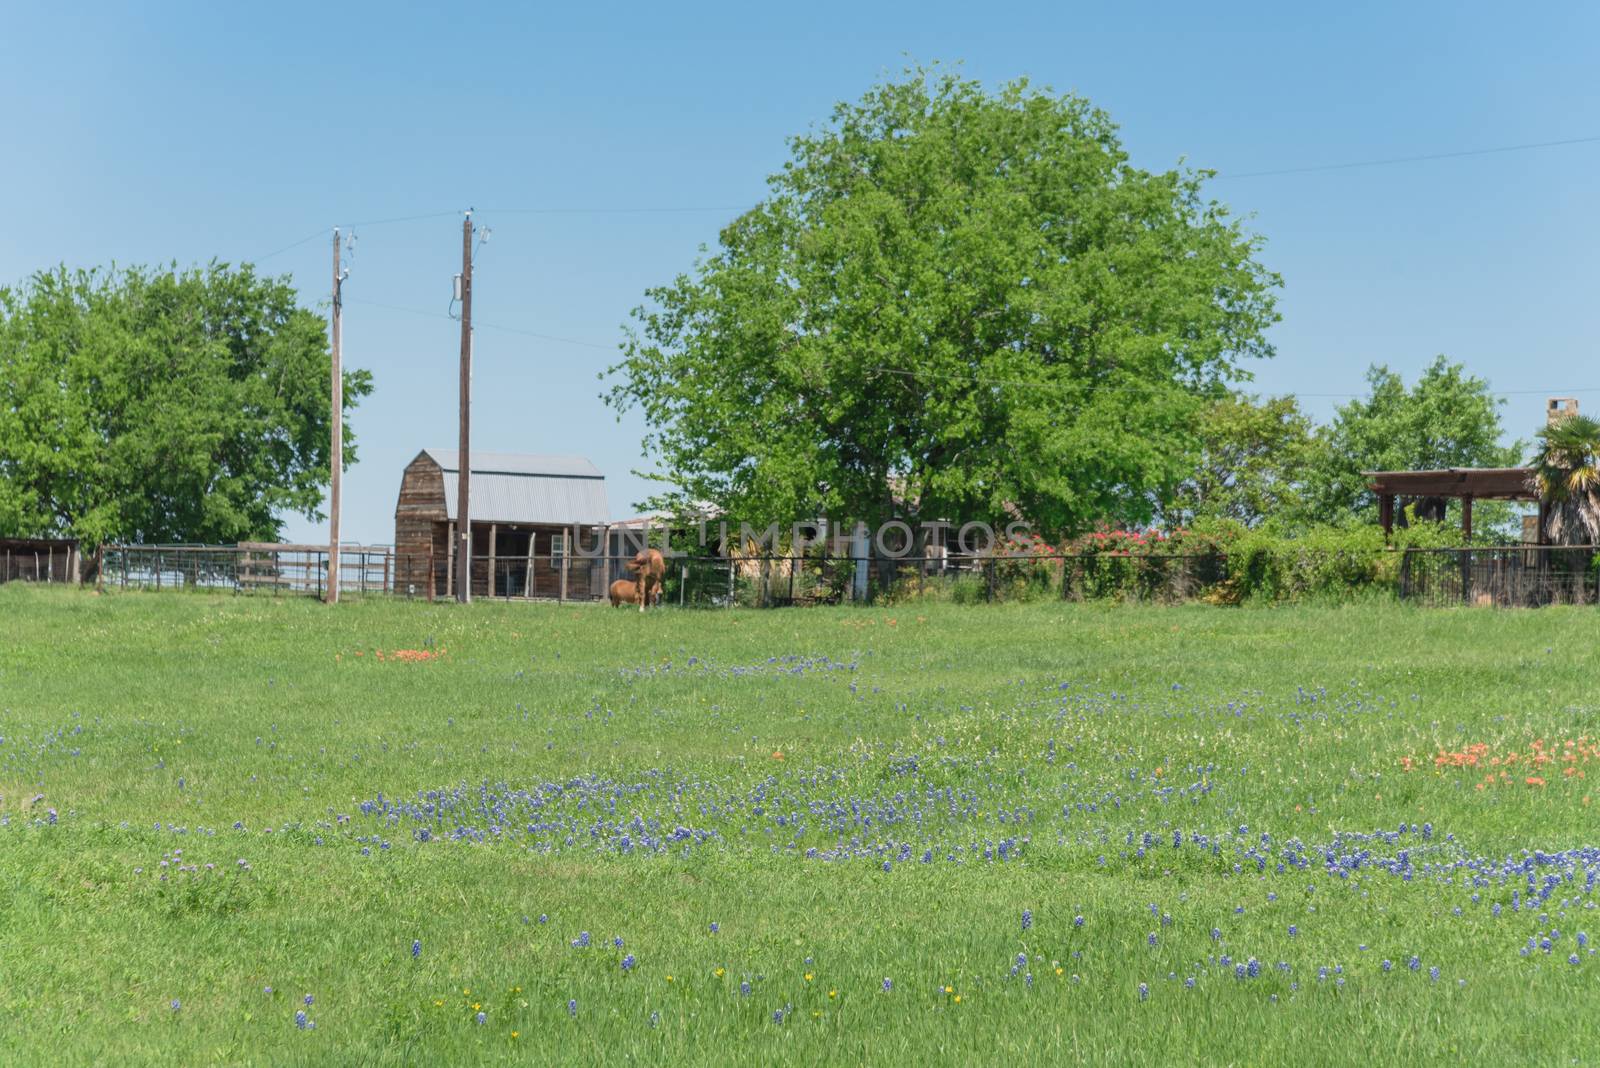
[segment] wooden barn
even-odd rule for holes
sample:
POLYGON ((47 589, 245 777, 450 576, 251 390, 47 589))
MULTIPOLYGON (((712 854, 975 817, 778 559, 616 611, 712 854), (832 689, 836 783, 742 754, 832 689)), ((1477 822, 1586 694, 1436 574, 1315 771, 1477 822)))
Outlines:
MULTIPOLYGON (((591 598, 603 594, 604 562, 574 553, 569 540, 585 528, 599 538, 609 515, 603 474, 583 457, 473 452, 470 484, 471 588, 474 596, 533 598, 591 598)), ((455 560, 459 459, 455 450, 424 449, 404 470, 395 516, 395 591, 419 596, 450 596, 461 561, 455 560)))

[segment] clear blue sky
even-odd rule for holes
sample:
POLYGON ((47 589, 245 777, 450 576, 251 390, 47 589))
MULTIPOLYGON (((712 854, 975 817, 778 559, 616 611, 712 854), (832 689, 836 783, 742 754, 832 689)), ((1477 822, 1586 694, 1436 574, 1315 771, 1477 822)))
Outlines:
MULTIPOLYGON (((1231 174, 1600 135, 1600 82, 1593 75, 1600 6, 1458 4, 1258 4, 868 4, 788 5, 422 5, 414 15, 393 4, 148 4, 13 5, 0 28, 0 97, 8 101, 0 176, 0 283, 50 265, 258 260, 325 226, 474 207, 495 235, 477 260, 474 448, 587 454, 607 473, 614 516, 643 495, 638 422, 618 423, 596 397, 621 324, 647 287, 686 269, 734 211, 756 200, 786 155, 786 140, 910 59, 953 62, 989 84, 1019 76, 1086 95, 1117 119, 1136 164, 1165 169, 1180 159, 1231 174), (506 209, 710 209, 512 213, 506 209)), ((1284 276, 1276 359, 1259 367, 1259 390, 1299 392, 1319 419, 1379 360, 1411 376, 1437 352, 1465 362, 1500 390, 1578 390, 1586 409, 1600 408, 1596 184, 1600 142, 1349 170, 1220 179, 1211 188, 1267 238, 1263 260, 1284 276)), ((443 317, 459 255, 459 219, 448 216, 361 227, 346 308, 346 362, 372 370, 377 390, 354 415, 360 461, 346 477, 345 537, 387 543, 400 470, 422 446, 455 446, 456 324, 443 317)), ((262 260, 263 269, 292 275, 308 304, 326 300, 329 251, 322 238, 262 260)), ((1542 420, 1539 394, 1508 398, 1507 425, 1524 437, 1542 420)), ((316 539, 324 527, 294 518, 287 536, 316 539)))

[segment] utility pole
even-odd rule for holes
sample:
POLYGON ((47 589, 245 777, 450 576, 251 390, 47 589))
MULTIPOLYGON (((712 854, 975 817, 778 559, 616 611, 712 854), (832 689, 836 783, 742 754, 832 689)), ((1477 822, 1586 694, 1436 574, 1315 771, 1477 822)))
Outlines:
POLYGON ((333 270, 331 328, 331 366, 330 541, 326 603, 335 604, 339 601, 340 525, 342 464, 342 379, 341 346, 342 284, 345 275, 341 268, 340 231, 334 227, 332 251, 333 270))
POLYGON ((470 414, 472 331, 471 325, 472 213, 470 208, 465 215, 463 225, 463 251, 462 272, 459 278, 461 310, 459 405, 458 512, 458 545, 456 561, 457 600, 464 605, 471 601, 470 458, 470 414))

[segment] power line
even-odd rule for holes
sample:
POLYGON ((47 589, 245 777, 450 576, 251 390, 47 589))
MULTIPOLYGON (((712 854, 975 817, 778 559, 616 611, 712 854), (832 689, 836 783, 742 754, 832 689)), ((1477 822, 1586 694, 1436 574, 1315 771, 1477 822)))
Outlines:
POLYGON ((332 227, 323 227, 317 231, 265 255, 246 262, 257 263, 291 250, 307 243, 330 232, 332 227))
MULTIPOLYGON (((868 372, 916 378, 936 378, 969 382, 977 385, 1040 389, 1073 389, 1080 393, 1123 392, 1148 392, 1149 386, 1118 386, 1096 385, 1076 387, 1060 382, 995 378, 971 373, 945 372, 877 366, 866 367, 868 372)), ((477 327, 559 343, 611 352, 616 351, 616 346, 531 331, 515 327, 478 321, 477 327)), ((1600 386, 1571 389, 1530 389, 1489 391, 1494 396, 1546 395, 1551 396, 1600 392, 1600 386)), ((363 299, 347 298, 347 303, 364 305, 429 318, 451 318, 445 314, 363 299)), ((1325 399, 1348 399, 1367 395, 1359 392, 1307 392, 1290 390, 1290 394, 1302 398, 1325 399)))
POLYGON ((677 214, 745 212, 755 205, 748 204, 737 207, 720 206, 716 207, 567 207, 541 208, 484 208, 484 213, 501 214, 557 215, 570 214, 677 214))
POLYGON ((1235 179, 1300 174, 1469 157, 1600 142, 1600 134, 1569 139, 1519 144, 1418 155, 1245 172, 1217 174, 1216 179, 1235 179))
MULTIPOLYGON (((531 331, 519 328, 484 322, 480 320, 475 322, 475 328, 487 329, 559 343, 601 350, 610 352, 614 351, 616 346, 531 331)), ((348 298, 347 303, 366 305, 417 316, 432 318, 442 318, 454 321, 456 317, 452 315, 362 299, 348 298)))
MULTIPOLYGON (((1071 389, 1084 393, 1113 392, 1148 392, 1149 386, 1118 386, 1096 385, 1076 387, 1066 383, 1035 380, 996 379, 974 374, 941 372, 874 366, 866 369, 871 372, 898 375, 915 378, 920 377, 942 378, 984 385, 1037 389, 1071 389)), ((1574 389, 1535 389, 1488 391, 1491 396, 1508 396, 1531 395, 1560 396, 1569 394, 1600 392, 1600 386, 1574 389)), ((1291 390, 1288 395, 1304 398, 1335 399, 1362 397, 1365 393, 1343 392, 1304 392, 1291 390)))

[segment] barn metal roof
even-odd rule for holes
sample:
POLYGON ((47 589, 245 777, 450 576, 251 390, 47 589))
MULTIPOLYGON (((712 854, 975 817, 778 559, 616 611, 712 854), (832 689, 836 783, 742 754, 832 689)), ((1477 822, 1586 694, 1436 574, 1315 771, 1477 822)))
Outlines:
MULTIPOLYGON (((548 524, 587 524, 608 522, 609 513, 603 474, 586 458, 574 456, 490 453, 473 452, 470 511, 472 522, 548 524)), ((426 449, 425 453, 443 470, 447 516, 451 521, 457 518, 459 455, 456 450, 426 449)))

